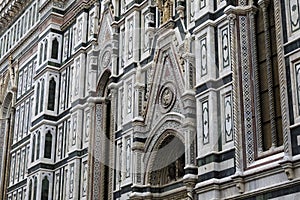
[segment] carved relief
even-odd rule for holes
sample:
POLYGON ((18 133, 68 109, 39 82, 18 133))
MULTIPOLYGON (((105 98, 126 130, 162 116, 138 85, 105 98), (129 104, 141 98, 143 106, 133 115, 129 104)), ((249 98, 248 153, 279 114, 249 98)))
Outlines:
POLYGON ((299 14, 300 16, 299 9, 299 4, 298 0, 289 0, 290 12, 290 18, 291 28, 292 32, 297 31, 300 27, 300 18, 299 14))
POLYGON ((202 9, 206 7, 206 0, 200 0, 199 4, 200 2, 200 9, 202 9))
POLYGON ((103 69, 109 67, 109 65, 111 61, 111 55, 110 51, 106 51, 103 55, 102 60, 103 69))
POLYGON ((69 192, 69 198, 72 199, 74 195, 74 186, 75 182, 74 178, 75 180, 74 173, 74 164, 71 164, 70 167, 70 177, 69 192))
POLYGON ((133 19, 131 18, 128 23, 128 35, 129 33, 128 38, 128 59, 131 59, 133 56, 133 19))
POLYGON ((76 114, 73 118, 73 124, 72 139, 72 145, 73 147, 76 143, 76 139, 77 127, 77 116, 76 114))
POLYGON ((297 95, 298 111, 298 115, 300 115, 300 64, 298 64, 295 66, 296 70, 295 68, 296 72, 296 85, 297 95))
POLYGON ((83 170, 83 181, 82 186, 83 184, 82 189, 82 196, 85 197, 87 193, 87 189, 88 173, 88 164, 86 163, 84 163, 83 170))
POLYGON ((128 93, 127 100, 127 112, 128 114, 132 112, 132 85, 130 82, 127 87, 127 95, 128 93))

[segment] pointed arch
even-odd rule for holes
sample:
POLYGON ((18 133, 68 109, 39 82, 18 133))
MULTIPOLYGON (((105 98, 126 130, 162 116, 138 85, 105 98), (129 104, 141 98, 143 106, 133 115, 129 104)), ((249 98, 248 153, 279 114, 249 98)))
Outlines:
POLYGON ((45 158, 51 159, 52 149, 52 135, 50 131, 49 130, 46 134, 45 139, 44 155, 44 159, 45 158))
POLYGON ((56 37, 52 40, 51 58, 56 59, 58 59, 58 53, 59 43, 56 37))
POLYGON ((53 111, 55 110, 55 100, 56 86, 56 82, 54 78, 52 77, 50 81, 49 82, 48 100, 48 104, 47 109, 53 111))
POLYGON ((41 196, 41 200, 48 200, 49 192, 49 181, 47 176, 45 176, 42 181, 42 187, 41 196))

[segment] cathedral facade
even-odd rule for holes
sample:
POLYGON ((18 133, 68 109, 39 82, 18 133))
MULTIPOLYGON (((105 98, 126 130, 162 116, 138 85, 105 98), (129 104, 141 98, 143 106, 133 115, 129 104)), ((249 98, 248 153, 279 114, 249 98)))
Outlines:
POLYGON ((266 199, 279 200, 300 198, 300 0, 87 0, 0 0, 0 199, 15 200, 141 200, 194 199, 217 200, 221 199, 240 200, 266 199))

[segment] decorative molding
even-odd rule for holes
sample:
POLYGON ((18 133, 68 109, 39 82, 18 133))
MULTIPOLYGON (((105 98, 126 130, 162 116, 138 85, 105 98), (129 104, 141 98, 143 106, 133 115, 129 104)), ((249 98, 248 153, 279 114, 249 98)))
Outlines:
POLYGON ((292 154, 291 145, 291 138, 289 126, 290 122, 289 121, 289 115, 288 106, 287 91, 286 68, 285 64, 284 63, 284 56, 282 34, 282 29, 283 31, 281 20, 281 8, 280 10, 281 5, 279 0, 274 0, 274 12, 275 18, 276 40, 277 47, 278 63, 279 77, 280 87, 280 91, 281 109, 282 117, 283 137, 283 141, 285 156, 289 158, 292 154))

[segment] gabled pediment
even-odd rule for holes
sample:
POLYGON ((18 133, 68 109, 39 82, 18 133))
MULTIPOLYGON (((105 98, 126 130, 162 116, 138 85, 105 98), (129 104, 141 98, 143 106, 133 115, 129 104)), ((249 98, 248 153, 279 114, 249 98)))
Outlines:
POLYGON ((111 25, 113 17, 109 9, 105 10, 107 11, 104 11, 101 17, 99 25, 98 34, 98 47, 100 50, 105 47, 105 45, 111 41, 112 39, 112 29, 111 25))
POLYGON ((174 113, 183 114, 183 105, 181 99, 181 97, 184 92, 184 84, 183 73, 177 60, 176 54, 173 49, 171 44, 164 48, 159 51, 157 61, 154 65, 152 83, 147 107, 146 116, 146 123, 151 129, 164 118, 167 114, 174 113))
POLYGON ((99 28, 97 54, 98 52, 98 75, 99 75, 106 69, 112 70, 111 69, 111 64, 112 44, 112 36, 113 34, 111 26, 112 21, 112 17, 111 13, 109 9, 107 9, 103 14, 101 18, 99 28))

